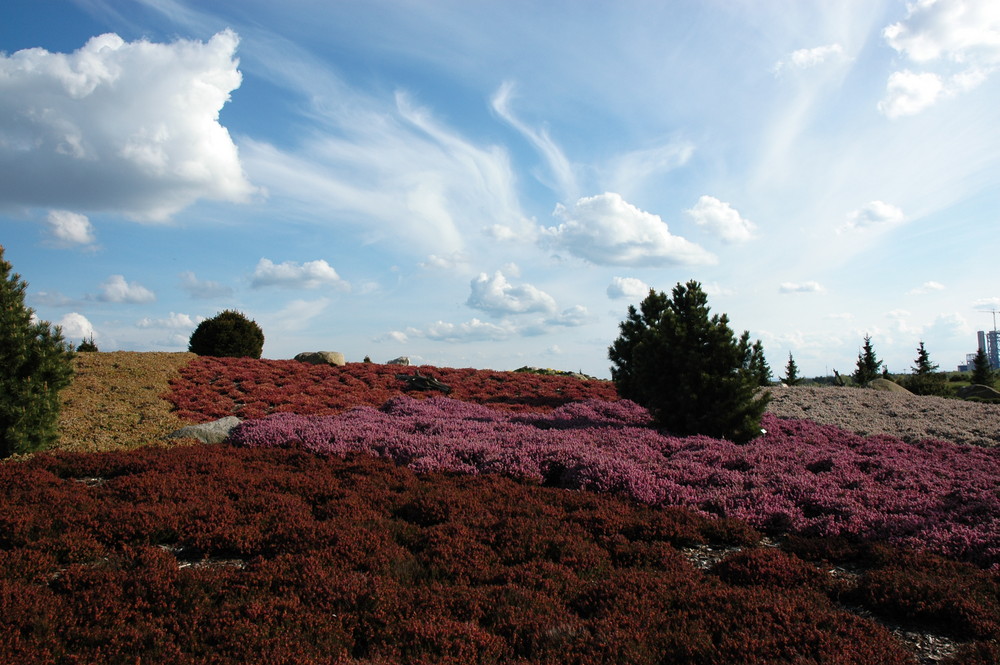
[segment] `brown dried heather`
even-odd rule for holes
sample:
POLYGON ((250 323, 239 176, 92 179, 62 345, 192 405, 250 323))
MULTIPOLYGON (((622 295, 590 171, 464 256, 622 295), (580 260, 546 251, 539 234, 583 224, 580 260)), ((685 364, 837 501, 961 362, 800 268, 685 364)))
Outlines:
POLYGON ((198 356, 192 353, 126 352, 93 352, 77 354, 74 363, 76 372, 70 386, 63 391, 57 449, 83 452, 124 450, 160 441, 165 435, 188 423, 179 419, 163 396, 170 389, 169 380, 179 375, 180 368, 198 356))
POLYGON ((772 398, 767 410, 781 418, 802 419, 834 426, 864 435, 887 434, 909 442, 927 439, 939 439, 957 443, 990 447, 1000 445, 1000 405, 969 402, 961 400, 848 387, 792 387, 781 386, 770 389, 772 398))

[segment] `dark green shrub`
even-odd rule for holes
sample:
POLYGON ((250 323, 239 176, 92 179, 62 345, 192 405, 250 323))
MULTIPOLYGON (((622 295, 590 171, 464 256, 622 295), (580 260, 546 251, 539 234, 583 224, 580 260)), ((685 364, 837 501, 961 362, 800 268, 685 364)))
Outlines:
POLYGON ((698 434, 744 442, 759 435, 761 418, 769 398, 768 394, 758 395, 760 373, 752 371, 749 360, 754 355, 747 333, 737 340, 729 325, 726 314, 710 316, 706 296, 697 281, 689 281, 686 285, 676 284, 671 300, 664 293, 652 291, 640 305, 640 312, 630 305, 627 319, 620 324, 621 334, 609 349, 612 378, 621 397, 634 401, 648 408, 658 424, 675 435, 684 436, 698 434))
POLYGON ((192 334, 189 343, 189 351, 203 356, 226 357, 248 357, 257 359, 261 357, 264 341, 264 334, 256 322, 248 319, 240 311, 226 310, 215 316, 201 322, 192 334))
POLYGON ((48 446, 56 440, 60 404, 59 392, 71 382, 73 349, 63 340, 60 328, 43 321, 33 320, 33 311, 23 303, 27 284, 17 273, 11 273, 12 265, 3 258, 3 247, 0 245, 0 457, 35 451, 48 446))
POLYGON ((88 338, 85 338, 78 346, 76 350, 78 352, 98 352, 99 350, 92 335, 88 338))

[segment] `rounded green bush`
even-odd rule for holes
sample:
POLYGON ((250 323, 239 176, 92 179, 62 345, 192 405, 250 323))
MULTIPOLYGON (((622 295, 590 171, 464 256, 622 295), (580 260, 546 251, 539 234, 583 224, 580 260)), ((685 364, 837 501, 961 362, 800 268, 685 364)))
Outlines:
POLYGON ((246 318, 240 311, 226 310, 213 317, 202 321, 191 335, 188 350, 202 356, 229 357, 248 357, 260 359, 264 342, 264 334, 256 322, 246 318))

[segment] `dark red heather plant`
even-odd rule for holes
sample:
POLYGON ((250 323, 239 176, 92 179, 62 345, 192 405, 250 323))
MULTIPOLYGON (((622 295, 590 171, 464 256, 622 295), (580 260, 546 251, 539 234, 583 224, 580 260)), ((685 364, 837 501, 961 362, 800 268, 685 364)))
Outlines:
POLYGON ((184 367, 166 398, 174 404, 181 419, 202 422, 231 415, 246 419, 257 418, 276 412, 322 415, 336 414, 357 406, 380 406, 390 398, 406 393, 418 399, 441 394, 437 392, 406 391, 406 385, 396 375, 420 373, 437 379, 451 388, 450 397, 510 411, 543 411, 578 400, 591 399, 614 400, 618 395, 611 381, 583 380, 570 376, 551 376, 528 373, 430 367, 406 367, 368 363, 351 363, 342 367, 312 365, 296 361, 200 357, 184 367))
MULTIPOLYGON (((364 456, 320 457, 297 448, 255 449, 224 446, 181 446, 174 448, 148 447, 125 453, 39 455, 23 463, 0 465, 0 662, 30 665, 45 663, 397 663, 692 663, 914 665, 915 661, 883 626, 840 609, 803 574, 794 589, 778 581, 780 570, 807 570, 791 553, 771 566, 774 573, 749 580, 731 562, 732 580, 694 568, 677 549, 692 544, 753 546, 759 534, 736 522, 706 518, 679 508, 654 508, 604 494, 546 488, 495 475, 418 474, 387 461, 364 456)), ((997 615, 996 599, 983 595, 970 599, 969 616, 997 615)), ((968 652, 989 653, 992 627, 982 622, 968 652)), ((963 570, 942 567, 942 587, 963 570)), ((895 595, 887 584, 879 597, 895 595)))

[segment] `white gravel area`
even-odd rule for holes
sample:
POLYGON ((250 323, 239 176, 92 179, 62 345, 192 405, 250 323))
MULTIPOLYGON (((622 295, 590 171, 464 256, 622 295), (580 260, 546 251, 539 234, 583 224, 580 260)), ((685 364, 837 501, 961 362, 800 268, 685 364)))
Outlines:
POLYGON ((806 419, 819 423, 832 425, 861 434, 887 434, 909 442, 925 439, 938 439, 964 444, 990 447, 1000 445, 1000 405, 971 402, 961 400, 850 387, 789 387, 783 385, 770 388, 772 399, 767 410, 781 418, 806 419))

